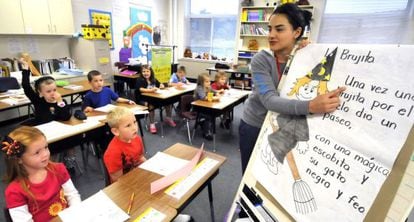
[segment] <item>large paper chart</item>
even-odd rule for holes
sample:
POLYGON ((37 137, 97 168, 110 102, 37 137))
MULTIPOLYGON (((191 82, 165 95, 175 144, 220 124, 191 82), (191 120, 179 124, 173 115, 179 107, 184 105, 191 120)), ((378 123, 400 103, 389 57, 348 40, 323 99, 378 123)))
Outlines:
POLYGON ((383 183, 389 174, 395 160, 407 137, 414 121, 414 79, 412 75, 414 68, 413 47, 392 45, 311 45, 299 50, 292 63, 290 70, 280 91, 281 96, 290 99, 309 100, 320 94, 328 93, 340 86, 347 86, 346 91, 340 95, 341 103, 334 113, 292 117, 269 112, 256 145, 257 155, 252 169, 256 178, 297 221, 362 221, 369 210, 383 183))

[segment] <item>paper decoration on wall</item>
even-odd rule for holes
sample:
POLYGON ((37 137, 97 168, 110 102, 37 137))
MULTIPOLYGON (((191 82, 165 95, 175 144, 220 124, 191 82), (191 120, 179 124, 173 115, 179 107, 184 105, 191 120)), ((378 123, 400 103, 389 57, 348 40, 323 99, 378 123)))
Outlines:
POLYGON ((82 30, 82 34, 84 39, 90 39, 88 40, 95 39, 110 39, 110 34, 108 31, 108 27, 107 27, 103 25, 94 25, 82 24, 81 26, 82 30))
MULTIPOLYGON (((112 17, 110 12, 102 11, 91 9, 89 11, 90 24, 95 25, 102 26, 97 29, 97 27, 96 26, 92 33, 94 34, 92 38, 93 39, 107 39, 109 44, 110 49, 114 49, 113 42, 112 21, 112 17), (95 36, 96 33, 96 38, 95 36)), ((82 28, 82 32, 83 34, 83 30, 82 28)))
POLYGON ((132 42, 132 56, 140 61, 144 64, 151 60, 151 54, 150 52, 151 48, 147 46, 152 44, 152 37, 151 10, 139 9, 131 7, 130 10, 130 19, 131 25, 128 29, 129 36, 131 36, 132 42))
POLYGON ((158 48, 154 48, 151 50, 152 54, 152 67, 155 74, 156 79, 162 83, 164 83, 169 82, 171 74, 171 67, 172 53, 172 49, 170 48, 160 48, 156 47, 158 48))

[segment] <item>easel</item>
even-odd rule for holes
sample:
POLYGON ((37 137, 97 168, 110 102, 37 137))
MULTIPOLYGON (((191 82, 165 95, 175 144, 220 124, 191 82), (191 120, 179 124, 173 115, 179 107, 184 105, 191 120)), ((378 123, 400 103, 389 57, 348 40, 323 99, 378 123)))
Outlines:
MULTIPOLYGON (((363 221, 404 221, 406 220, 414 205, 414 128, 412 124, 407 126, 410 131, 406 140, 402 140, 403 144, 397 155, 393 165, 388 167, 390 169, 390 173, 381 186, 377 195, 371 197, 372 204, 366 211, 363 221)), ((268 113, 264 124, 260 133, 246 170, 232 205, 226 221, 234 221, 238 216, 235 212, 238 205, 242 207, 249 216, 252 221, 296 221, 282 206, 283 198, 270 193, 275 193, 272 187, 265 188, 257 179, 260 172, 254 172, 254 167, 263 156, 260 148, 263 140, 267 139, 267 135, 265 131, 268 130, 269 123, 265 123, 270 119, 268 113)), ((325 213, 331 215, 341 221, 340 215, 334 215, 329 211, 322 211, 325 213)), ((320 195, 319 198, 330 204, 332 199, 323 199, 327 196, 320 195)), ((302 219, 306 219, 310 216, 299 212, 296 207, 296 212, 302 216, 302 219)), ((384 142, 388 139, 380 137, 379 140, 384 142)), ((357 188, 351 187, 354 191, 360 191, 357 188)), ((292 198, 296 205, 297 199, 292 198)), ((260 180, 264 184, 268 181, 260 180)), ((281 187, 274 187, 275 191, 281 187)), ((284 84, 282 79, 280 86, 284 84)), ((283 188, 282 192, 288 191, 283 188)), ((268 168, 271 165, 266 163, 268 168)), ((312 221, 317 221, 314 217, 312 221)), ((287 208, 290 206, 283 205, 287 208)))
MULTIPOLYGON (((369 210, 364 221, 384 221, 387 219, 390 221, 405 221, 414 206, 414 199, 406 199, 414 196, 414 145, 414 128, 412 128, 410 133, 393 166, 391 173, 385 181, 381 189, 372 206, 369 210)), ((233 221, 238 217, 236 210, 237 206, 244 205, 243 208, 249 208, 244 210, 249 214, 251 221, 295 221, 283 208, 278 202, 255 178, 252 170, 259 148, 256 144, 238 190, 234 199, 226 221, 228 222, 233 221), (247 188, 253 191, 257 197, 261 198, 263 208, 257 207, 259 203, 255 203, 248 196, 247 188)))

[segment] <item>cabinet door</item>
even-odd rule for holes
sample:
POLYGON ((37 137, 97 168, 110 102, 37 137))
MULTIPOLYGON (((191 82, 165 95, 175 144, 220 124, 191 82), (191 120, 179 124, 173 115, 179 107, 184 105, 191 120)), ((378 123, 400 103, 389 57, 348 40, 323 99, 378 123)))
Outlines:
POLYGON ((0 14, 2 18, 0 24, 0 33, 3 34, 23 34, 24 32, 24 26, 23 19, 21 11, 20 1, 16 0, 0 0, 0 14))
POLYGON ((21 0, 21 6, 26 34, 51 34, 52 28, 50 23, 50 19, 48 5, 48 0, 35 0, 37 1, 29 0, 21 0))
POLYGON ((72 10, 71 0, 48 0, 49 6, 50 17, 51 23, 52 33, 56 34, 71 35, 74 33, 73 17, 72 10))

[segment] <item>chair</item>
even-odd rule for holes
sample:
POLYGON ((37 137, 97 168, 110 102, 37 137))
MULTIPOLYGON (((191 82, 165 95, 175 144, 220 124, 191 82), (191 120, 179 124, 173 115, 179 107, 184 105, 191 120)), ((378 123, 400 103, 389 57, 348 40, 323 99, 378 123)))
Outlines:
POLYGON ((5 219, 6 222, 12 222, 12 218, 11 218, 9 210, 7 208, 3 208, 4 215, 5 219))
POLYGON ((11 89, 20 89, 20 86, 16 78, 12 77, 0 77, 0 92, 4 92, 11 89))
POLYGON ((185 95, 181 96, 181 104, 180 108, 181 110, 180 115, 186 123, 188 136, 189 142, 192 146, 191 135, 190 130, 189 121, 198 119, 197 118, 197 113, 192 111, 191 110, 191 104, 194 100, 194 99, 193 95, 185 95))

